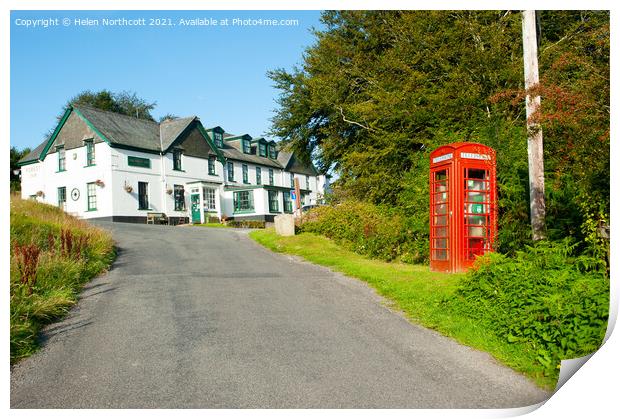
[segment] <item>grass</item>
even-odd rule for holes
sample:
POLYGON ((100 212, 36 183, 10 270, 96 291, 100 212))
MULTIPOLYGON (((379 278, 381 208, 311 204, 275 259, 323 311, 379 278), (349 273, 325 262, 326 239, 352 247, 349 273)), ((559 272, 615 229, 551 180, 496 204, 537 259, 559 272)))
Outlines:
POLYGON ((66 214, 58 208, 30 200, 22 200, 16 195, 11 195, 10 228, 11 248, 10 271, 10 356, 13 363, 36 352, 39 346, 37 340, 38 334, 43 326, 59 319, 67 313, 76 302, 83 285, 95 276, 106 270, 110 265, 115 255, 113 240, 109 233, 66 214))
POLYGON ((231 227, 225 224, 219 223, 204 223, 202 224, 193 224, 193 226, 201 227, 220 228, 231 228, 231 227))
POLYGON ((466 345, 489 353, 502 363, 523 374, 544 389, 551 390, 556 386, 558 376, 544 375, 542 366, 536 361, 537 354, 523 344, 517 343, 509 343, 500 339, 474 319, 460 313, 458 309, 450 306, 450 299, 463 275, 432 272, 426 266, 386 262, 370 259, 345 249, 325 237, 309 233, 288 237, 277 236, 273 229, 251 231, 250 237, 264 246, 276 252, 298 255, 309 261, 356 278, 366 282, 391 302, 393 308, 403 311, 411 321, 435 330, 466 345))

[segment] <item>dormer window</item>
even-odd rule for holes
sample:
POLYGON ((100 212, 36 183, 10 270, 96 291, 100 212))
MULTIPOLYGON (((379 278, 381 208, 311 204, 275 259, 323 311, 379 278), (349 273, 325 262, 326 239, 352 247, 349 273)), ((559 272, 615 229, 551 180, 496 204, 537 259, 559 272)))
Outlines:
POLYGON ((269 144, 269 156, 270 158, 275 160, 276 158, 276 154, 275 145, 271 144, 270 146, 269 144))
POLYGON ((267 147, 265 143, 261 142, 259 144, 259 155, 262 157, 267 157, 267 147))
POLYGON ((214 132, 214 141, 216 146, 220 148, 223 148, 223 134, 219 132, 214 132))
POLYGON ((176 170, 181 171, 182 169, 182 151, 177 149, 173 151, 173 170, 176 170))
POLYGON ((242 142, 243 152, 246 154, 251 154, 251 145, 250 140, 246 139, 243 139, 242 142))

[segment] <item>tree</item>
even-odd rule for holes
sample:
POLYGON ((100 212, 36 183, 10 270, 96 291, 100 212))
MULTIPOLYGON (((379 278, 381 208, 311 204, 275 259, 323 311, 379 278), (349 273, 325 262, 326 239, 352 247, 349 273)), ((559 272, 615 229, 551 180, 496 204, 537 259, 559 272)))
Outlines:
POLYGON ((88 105, 96 108, 126 115, 142 119, 153 121, 155 120, 150 112, 156 107, 156 102, 149 102, 137 96, 136 92, 123 91, 119 93, 114 93, 105 89, 97 92, 93 92, 89 90, 82 91, 68 101, 66 107, 72 104, 79 105, 88 105))
MULTIPOLYGON (((428 215, 428 153, 437 146, 455 141, 478 141, 494 147, 498 155, 500 245, 504 251, 517 249, 529 240, 527 149, 522 140, 526 134, 525 128, 521 20, 520 13, 508 11, 328 11, 321 15, 325 30, 315 31, 316 43, 305 52, 302 65, 290 71, 276 69, 268 73, 280 93, 270 133, 281 138, 293 150, 317 161, 320 168, 334 170, 339 176, 333 188, 349 198, 400 207, 414 220, 424 220, 428 215)), ((548 236, 552 239, 568 236, 583 238, 588 213, 597 213, 590 225, 608 219, 609 205, 609 12, 548 12, 540 13, 540 82, 537 93, 543 97, 543 104, 535 118, 545 130, 545 166, 548 236)))
POLYGON ((17 163, 22 158, 31 152, 30 148, 26 148, 21 151, 14 147, 10 147, 10 188, 11 192, 19 191, 21 190, 20 183, 20 168, 17 163))

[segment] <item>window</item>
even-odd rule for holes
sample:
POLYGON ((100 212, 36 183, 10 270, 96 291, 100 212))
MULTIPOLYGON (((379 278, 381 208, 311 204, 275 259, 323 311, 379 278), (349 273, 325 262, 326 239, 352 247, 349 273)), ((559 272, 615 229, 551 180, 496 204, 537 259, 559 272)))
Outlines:
POLYGON ((234 182, 234 167, 233 162, 229 162, 231 161, 227 162, 227 177, 228 181, 233 182, 234 182))
POLYGON ((268 193, 269 211, 272 212, 279 212, 278 203, 278 192, 276 191, 269 190, 268 193))
POLYGON ((267 155, 267 147, 265 143, 261 142, 259 144, 259 155, 262 157, 266 157, 267 155))
POLYGON ((261 185, 262 183, 262 176, 261 169, 260 167, 256 167, 256 183, 257 185, 261 185))
POLYGON ((209 156, 208 161, 208 174, 211 175, 216 175, 215 162, 215 156, 209 156))
POLYGON ((57 191, 58 199, 58 207, 64 210, 66 210, 66 187, 58 187, 57 191))
POLYGON ((175 211, 184 211, 185 209, 184 187, 183 185, 174 185, 174 207, 175 211))
POLYGON ((309 190, 310 188, 310 179, 308 175, 306 175, 305 178, 305 189, 309 190))
POLYGON ((180 150, 174 150, 173 153, 173 170, 176 170, 181 171, 182 169, 181 159, 182 155, 182 151, 180 150))
POLYGON ((242 140, 243 152, 246 154, 251 154, 251 145, 249 140, 245 139, 242 140))
POLYGON ((274 185, 274 176, 273 169, 270 168, 269 171, 269 183, 270 185, 274 185))
POLYGON ((239 191, 233 193, 233 198, 234 212, 253 212, 254 208, 253 203, 253 198, 252 191, 239 191))
POLYGON ((248 166, 245 164, 243 164, 242 167, 242 173, 243 183, 249 183, 248 176, 248 166))
POLYGON ((87 183, 87 210, 89 211, 93 211, 97 209, 96 189, 96 185, 93 181, 93 183, 87 183))
POLYGON ((148 183, 146 182, 138 182, 138 209, 141 210, 145 210, 149 209, 148 190, 148 183))
POLYGON ((295 180, 295 178, 293 173, 291 173, 290 176, 290 184, 291 188, 294 188, 295 186, 294 178, 295 180))
POLYGON ((220 148, 223 148, 223 134, 218 132, 214 132, 213 134, 214 136, 214 141, 216 146, 220 148))
POLYGON ((276 159, 276 157, 275 144, 274 146, 273 144, 269 146, 269 157, 272 159, 276 159))
POLYGON ((211 188, 203 188, 203 195, 204 209, 208 211, 211 210, 211 211, 216 210, 215 189, 211 188))
POLYGON ((59 146, 57 149, 58 155, 58 170, 59 172, 67 170, 66 169, 66 165, 65 150, 63 146, 59 146))
POLYGON ((92 139, 88 139, 90 140, 85 140, 86 150, 86 165, 89 166, 93 166, 95 163, 95 150, 94 143, 92 139))
POLYGON ((151 159, 132 156, 128 156, 128 166, 141 167, 146 168, 150 168, 151 164, 150 160, 151 159))
POLYGON ((284 210, 284 212, 288 213, 292 213, 293 211, 293 207, 290 192, 283 192, 284 210))

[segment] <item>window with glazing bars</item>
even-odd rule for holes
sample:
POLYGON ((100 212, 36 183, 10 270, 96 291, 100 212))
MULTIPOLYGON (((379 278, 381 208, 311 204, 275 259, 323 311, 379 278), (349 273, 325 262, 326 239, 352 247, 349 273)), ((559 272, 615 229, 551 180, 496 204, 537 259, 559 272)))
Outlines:
POLYGON ((87 166, 91 166, 95 164, 95 149, 93 140, 87 140, 85 141, 86 149, 86 164, 87 166))
POLYGON ((269 169, 269 185, 274 185, 274 174, 273 169, 269 169))
POLYGON ((87 209, 90 211, 96 210, 97 208, 96 189, 96 185, 93 181, 93 183, 87 183, 87 209))
POLYGON ((272 212, 279 212, 278 197, 278 193, 279 192, 270 190, 268 191, 269 211, 272 212))
POLYGON ((66 209, 66 187, 58 187, 57 191, 58 197, 58 207, 59 207, 64 210, 66 209))
POLYGON ((215 156, 209 156, 208 163, 208 174, 211 175, 216 175, 215 162, 216 159, 215 156))
POLYGON ((65 171, 66 169, 66 165, 65 150, 63 146, 57 148, 58 156, 58 171, 65 171))
POLYGON ((234 180, 234 167, 233 162, 229 162, 231 161, 227 162, 227 180, 233 182, 234 180))
POLYGON ((216 210, 215 189, 211 188, 204 188, 203 191, 203 196, 204 206, 205 210, 216 210))
POLYGON ((243 164, 242 167, 242 173, 243 183, 249 183, 248 174, 248 166, 245 164, 243 164))
POLYGON ((239 191, 233 193, 233 204, 235 212, 246 212, 254 210, 252 191, 239 191))
POLYGON ((262 183, 262 176, 261 169, 260 167, 256 167, 256 183, 257 185, 261 185, 262 183))
POLYGON ((184 211, 185 209, 184 187, 183 185, 174 185, 174 205, 175 211, 184 211))

